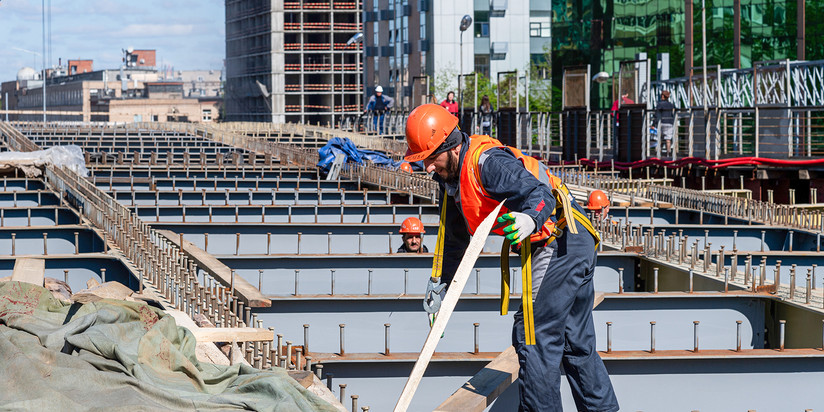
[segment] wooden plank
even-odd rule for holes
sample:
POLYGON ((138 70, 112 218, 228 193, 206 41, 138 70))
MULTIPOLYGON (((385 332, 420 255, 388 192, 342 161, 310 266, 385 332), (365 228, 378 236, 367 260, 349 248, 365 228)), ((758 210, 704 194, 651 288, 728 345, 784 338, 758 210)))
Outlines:
MULTIPOLYGON (((231 283, 231 269, 213 256, 187 240, 183 240, 183 250, 188 253, 199 267, 208 273, 226 287, 230 287, 231 283)), ((249 307, 271 307, 271 300, 264 295, 254 286, 240 276, 236 275, 234 281, 234 286, 235 292, 242 301, 249 307)), ((180 247, 180 235, 174 232, 167 230, 157 230, 157 232, 164 236, 173 243, 180 247)))
POLYGON ((450 284, 434 323, 431 328, 421 352, 405 385, 401 395, 394 409, 395 412, 405 412, 408 408, 419 384, 445 329, 450 317, 456 306, 466 283, 500 210, 503 205, 502 200, 493 211, 489 213, 478 227, 469 244, 450 284))
MULTIPOLYGON (((463 385, 440 405, 434 410, 440 412, 479 412, 484 410, 513 383, 518 379, 519 363, 514 347, 509 347, 463 385)), ((604 299, 604 292, 596 292, 594 297, 593 308, 597 307, 604 299)))
POLYGON ((262 328, 238 327, 236 328, 198 328, 190 329, 199 343, 202 342, 230 342, 234 341, 241 342, 260 342, 273 341, 274 335, 272 331, 262 328))
POLYGON ((519 363, 515 348, 511 346, 503 352, 474 376, 445 401, 434 410, 440 412, 465 411, 469 412, 482 411, 489 405, 513 383, 517 380, 519 371, 519 363))
POLYGON ((27 258, 16 258, 11 280, 37 285, 43 287, 45 278, 45 259, 27 258))

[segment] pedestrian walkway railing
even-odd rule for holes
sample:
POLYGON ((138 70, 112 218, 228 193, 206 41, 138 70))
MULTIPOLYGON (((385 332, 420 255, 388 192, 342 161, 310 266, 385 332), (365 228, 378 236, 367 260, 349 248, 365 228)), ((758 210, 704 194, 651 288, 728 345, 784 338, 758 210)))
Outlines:
POLYGON ((28 152, 39 150, 41 148, 27 138, 18 130, 10 124, 5 122, 0 122, 0 134, 4 143, 13 151, 28 152))
MULTIPOLYGON (((261 137, 252 137, 247 135, 203 125, 191 124, 159 123, 149 123, 138 125, 142 127, 158 126, 164 130, 182 132, 200 136, 230 145, 277 158, 284 163, 292 163, 310 169, 315 168, 319 161, 318 150, 305 148, 298 145, 271 142, 261 137)), ((361 164, 349 163, 341 170, 341 176, 367 184, 373 185, 383 189, 390 189, 408 193, 413 197, 417 196, 427 201, 436 201, 438 195, 436 183, 428 177, 408 173, 370 164, 361 164)), ((296 133, 312 129, 294 128, 296 133)))
POLYGON ((377 136, 318 126, 312 126, 293 123, 268 123, 246 122, 228 122, 211 125, 216 128, 250 136, 260 138, 275 139, 276 142, 285 135, 290 137, 288 143, 297 143, 291 136, 315 137, 328 141, 334 137, 348 138, 358 147, 381 151, 391 154, 403 155, 406 150, 405 142, 377 136))
MULTIPOLYGON (((735 157, 796 158, 824 158, 824 107, 786 107, 710 108, 705 112, 703 108, 690 108, 675 110, 674 115, 671 152, 667 153, 660 121, 656 117, 656 111, 642 106, 624 106, 617 111, 603 110, 570 109, 560 112, 496 111, 492 136, 531 155, 554 161, 574 162, 584 158, 602 161, 609 159, 625 162, 650 158, 666 158, 700 157, 715 160, 735 157)), ((469 132, 477 131, 477 113, 466 111, 464 129, 469 132)), ((397 113, 394 119, 405 124, 403 114, 397 113)))
POLYGON ((411 203, 412 199, 416 196, 433 203, 437 202, 439 191, 437 183, 426 175, 414 174, 390 169, 373 165, 368 165, 353 163, 348 163, 343 168, 341 172, 341 176, 353 180, 357 180, 375 185, 382 189, 387 190, 389 189, 409 193, 411 203))
POLYGON ((793 207, 789 205, 783 205, 746 198, 725 195, 678 187, 650 184, 648 180, 629 179, 589 172, 577 167, 551 167, 551 172, 568 183, 628 196, 648 199, 654 202, 672 203, 673 207, 701 210, 726 216, 768 224, 824 232, 824 211, 810 211, 793 207))

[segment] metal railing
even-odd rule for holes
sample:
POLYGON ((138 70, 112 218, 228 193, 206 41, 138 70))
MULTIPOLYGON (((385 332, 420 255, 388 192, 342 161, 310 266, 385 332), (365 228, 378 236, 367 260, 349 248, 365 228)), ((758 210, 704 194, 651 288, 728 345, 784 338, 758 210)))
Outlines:
POLYGON ((15 151, 28 152, 40 150, 40 147, 27 138, 18 130, 16 128, 5 122, 0 122, 0 135, 9 148, 15 151))
MULTIPOLYGON (((308 149, 295 145, 269 142, 263 139, 240 134, 207 126, 192 124, 167 124, 164 130, 175 130, 201 136, 230 145, 277 158, 282 162, 292 163, 310 169, 316 167, 319 160, 319 155, 317 149, 308 149)), ((390 189, 408 193, 412 196, 416 196, 432 202, 437 201, 438 196, 437 183, 428 177, 411 174, 369 164, 361 164, 349 163, 342 170, 341 175, 347 178, 384 189, 390 189)), ((293 127, 296 132, 303 131, 316 132, 318 128, 287 124, 286 130, 293 127)), ((155 125, 154 122, 147 125, 155 125)))
MULTIPOLYGON (((701 108, 682 109, 675 111, 672 140, 673 153, 667 155, 660 123, 655 117, 655 110, 636 108, 622 109, 617 113, 607 110, 571 110, 560 112, 497 112, 492 135, 506 144, 518 148, 528 154, 551 160, 572 162, 584 158, 602 161, 609 158, 625 161, 616 157, 617 146, 634 140, 631 157, 640 160, 655 157, 699 157, 716 160, 733 157, 802 158, 824 158, 824 107, 785 108, 760 106, 749 108, 711 108, 706 112, 701 108), (621 118, 641 119, 630 123, 624 121, 621 129, 616 121, 616 114, 621 118)), ((468 132, 475 132, 479 130, 477 113, 465 112, 470 126, 468 132)), ((405 123, 405 115, 398 113, 393 118, 393 123, 405 123)))
POLYGON ((383 167, 353 163, 349 163, 342 168, 341 175, 353 180, 358 180, 365 183, 375 185, 382 189, 390 189, 402 192, 408 192, 410 195, 410 203, 413 196, 418 196, 433 203, 437 203, 439 191, 438 183, 433 180, 426 175, 418 175, 400 171, 393 170, 383 167))
POLYGON ((406 146, 404 142, 372 135, 338 129, 292 123, 268 123, 246 122, 228 122, 226 123, 217 123, 211 126, 217 129, 226 130, 258 138, 277 138, 284 135, 311 137, 316 137, 327 141, 334 137, 349 138, 356 146, 385 152, 389 154, 405 154, 406 146))
POLYGON ((777 225, 815 231, 824 233, 824 211, 811 211, 803 210, 787 205, 783 205, 746 198, 705 192, 698 190, 652 184, 645 180, 628 179, 588 172, 576 167, 550 167, 551 172, 561 178, 564 182, 640 198, 644 198, 657 202, 671 203, 673 207, 699 210, 731 217, 764 223, 770 225, 777 225))

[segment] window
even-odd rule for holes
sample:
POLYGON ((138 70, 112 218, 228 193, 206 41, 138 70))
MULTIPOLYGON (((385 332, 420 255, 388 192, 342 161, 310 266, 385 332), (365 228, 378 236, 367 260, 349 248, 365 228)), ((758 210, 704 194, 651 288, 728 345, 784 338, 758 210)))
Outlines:
POLYGON ((211 109, 203 109, 202 112, 202 121, 207 122, 212 120, 212 113, 211 109))
POLYGON ((476 22, 475 25, 475 37, 489 37, 489 23, 487 22, 476 22))
POLYGON ((548 15, 544 17, 531 17, 529 25, 530 33, 530 37, 543 37, 547 38, 550 37, 550 19, 548 15))
POLYGON ((489 37, 489 12, 484 10, 475 10, 474 15, 474 25, 475 37, 489 37))

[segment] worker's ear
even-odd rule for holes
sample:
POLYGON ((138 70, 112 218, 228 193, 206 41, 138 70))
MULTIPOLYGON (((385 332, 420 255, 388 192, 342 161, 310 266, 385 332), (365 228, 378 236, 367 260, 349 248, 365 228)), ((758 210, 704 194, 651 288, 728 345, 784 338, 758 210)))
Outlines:
POLYGON ((459 156, 460 154, 461 149, 462 145, 460 144, 455 147, 449 150, 456 156, 459 156))

